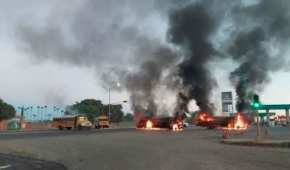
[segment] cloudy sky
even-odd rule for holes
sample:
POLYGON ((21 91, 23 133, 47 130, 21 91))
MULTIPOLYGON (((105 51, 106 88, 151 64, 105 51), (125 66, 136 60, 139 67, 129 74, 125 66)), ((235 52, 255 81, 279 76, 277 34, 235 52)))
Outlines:
MULTIPOLYGON (((167 29, 167 21, 164 6, 160 6, 152 0, 145 3, 141 1, 135 3, 133 9, 128 5, 113 0, 107 1, 100 0, 90 6, 90 1, 76 0, 24 0, 1 0, 0 5, 0 86, 0 97, 6 101, 15 105, 56 105, 63 106, 85 98, 94 98, 101 99, 106 103, 108 99, 108 87, 103 82, 102 74, 117 65, 122 65, 126 67, 131 67, 131 63, 138 63, 140 59, 132 58, 132 51, 137 49, 133 45, 141 31, 142 37, 150 37, 150 39, 158 39, 159 44, 165 42, 167 29), (96 36, 92 40, 100 39, 100 42, 85 45, 94 47, 85 51, 83 37, 90 39, 90 36, 96 36), (72 46, 81 46, 78 50, 72 51, 62 44, 68 44, 72 46), (73 54, 82 52, 89 57, 82 59, 73 54), (60 39, 59 28, 62 32, 65 38, 60 39), (34 51, 30 51, 27 46, 34 48, 39 47, 34 51), (70 37, 70 31, 74 32, 75 37, 70 37), (117 24, 111 26, 112 20, 117 24), (116 10, 119 6, 124 10, 116 10), (126 28, 125 33, 123 29, 114 29, 119 28, 126 28), (28 46, 25 42, 31 42, 28 46), (45 48, 38 48, 44 45, 45 48), (47 59, 49 54, 51 59, 47 59), (99 58, 96 62, 95 57, 99 58)), ((290 82, 289 73, 285 69, 277 73, 271 73, 271 81, 261 94, 261 98, 264 103, 290 103, 290 93, 288 89, 290 82)), ((234 90, 229 81, 227 72, 235 66, 230 60, 222 63, 212 63, 215 67, 211 70, 216 74, 218 86, 213 92, 212 99, 220 109, 220 91, 234 90)), ((117 102, 129 98, 129 94, 124 91, 112 91, 112 101, 117 102)), ((130 106, 125 106, 126 110, 130 110, 130 106)))
MULTIPOLYGON (((39 24, 45 24, 53 11, 71 10, 79 4, 72 1, 63 1, 61 4, 58 0, 52 1, 40 1, 36 0, 28 1, 21 1, 13 0, 11 1, 1 1, 0 8, 0 21, 0 35, 1 67, 0 65, 1 86, 0 93, 2 98, 9 102, 17 105, 20 104, 25 104, 29 105, 34 104, 63 105, 71 103, 87 97, 92 98, 98 98, 107 101, 107 89, 103 89, 99 83, 96 75, 92 69, 84 67, 80 68, 73 65, 65 64, 58 64, 55 62, 41 62, 33 59, 19 44, 19 39, 17 36, 17 30, 19 26, 26 23, 39 24)), ((118 100, 125 97, 123 94, 115 93, 112 100, 118 100)))

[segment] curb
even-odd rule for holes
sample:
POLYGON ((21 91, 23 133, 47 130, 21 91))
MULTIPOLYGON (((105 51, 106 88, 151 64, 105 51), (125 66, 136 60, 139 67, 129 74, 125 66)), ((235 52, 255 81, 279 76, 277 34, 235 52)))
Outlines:
POLYGON ((226 139, 227 140, 222 140, 221 143, 231 145, 249 146, 269 147, 276 148, 289 148, 290 150, 290 140, 264 140, 258 141, 251 139, 234 140, 226 139))

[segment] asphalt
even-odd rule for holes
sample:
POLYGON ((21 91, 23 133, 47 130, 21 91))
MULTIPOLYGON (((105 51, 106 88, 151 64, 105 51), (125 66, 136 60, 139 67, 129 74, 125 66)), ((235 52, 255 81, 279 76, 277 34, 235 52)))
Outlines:
MULTIPOLYGON (((79 130, 62 130, 62 131, 54 129, 46 130, 23 131, 4 131, 0 132, 0 140, 15 140, 19 139, 32 140, 36 138, 48 138, 62 136, 85 135, 99 134, 110 133, 127 132, 135 130, 135 128, 115 128, 113 129, 101 129, 79 130)), ((7 170, 65 170, 67 169, 63 164, 51 161, 47 161, 33 158, 26 156, 21 156, 14 154, 0 154, 0 170, 4 169, 7 170)))
POLYGON ((7 154, 0 154, 0 169, 7 170, 67 170, 67 168, 62 164, 50 161, 41 160, 28 157, 24 157, 15 155, 7 154))
POLYGON ((59 130, 55 129, 45 130, 25 131, 4 131, 0 132, 0 140, 4 140, 23 139, 41 138, 50 137, 64 136, 81 135, 88 135, 97 133, 114 133, 126 131, 133 131, 136 129, 134 128, 114 128, 112 129, 100 129, 80 130, 59 130))
MULTIPOLYGON (((290 148, 270 148, 227 145, 221 143, 222 137, 221 131, 217 130, 208 130, 201 128, 191 128, 182 132, 162 131, 146 131, 131 129, 112 130, 108 129, 99 131, 79 132, 73 132, 65 131, 52 133, 70 133, 66 135, 58 135, 42 137, 34 137, 3 140, 0 140, 0 148, 1 152, 9 154, 24 155, 29 158, 36 158, 42 160, 47 160, 60 163, 72 170, 93 170, 97 169, 104 170, 120 170, 124 169, 129 170, 186 170, 190 169, 205 170, 288 170, 290 166, 289 156, 290 152, 290 148)), ((276 128, 270 132, 278 132, 272 136, 288 136, 289 130, 276 128)), ((243 135, 246 136, 254 134, 255 130, 254 128, 243 135)))

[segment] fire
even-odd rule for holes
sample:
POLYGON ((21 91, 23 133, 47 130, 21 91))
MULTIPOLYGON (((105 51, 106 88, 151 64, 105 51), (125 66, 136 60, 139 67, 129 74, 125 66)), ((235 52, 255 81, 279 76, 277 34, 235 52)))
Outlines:
POLYGON ((151 120, 147 120, 146 125, 147 130, 148 129, 152 129, 153 127, 153 122, 151 120))
POLYGON ((174 125, 173 123, 172 130, 174 131, 178 131, 179 130, 178 126, 179 125, 175 123, 174 125))
POLYGON ((199 118, 201 121, 205 121, 207 118, 206 119, 207 115, 206 113, 201 113, 203 114, 200 114, 199 118))
POLYGON ((243 114, 239 113, 236 113, 238 114, 234 117, 233 121, 231 121, 228 125, 227 129, 232 130, 244 130, 248 129, 249 125, 249 121, 247 119, 243 114))
POLYGON ((182 121, 178 121, 174 123, 173 123, 172 127, 172 131, 178 132, 176 131, 182 131, 183 129, 183 122, 182 121))
POLYGON ((239 128, 237 129, 242 128, 246 128, 247 126, 247 124, 245 122, 244 123, 240 114, 238 114, 236 120, 236 124, 235 122, 234 128, 239 128))
POLYGON ((169 117, 165 117, 163 118, 144 118, 139 121, 137 125, 136 123, 137 128, 141 130, 155 131, 164 130, 181 131, 183 130, 184 126, 183 120, 176 119, 169 117))
POLYGON ((198 117, 199 121, 204 122, 209 122, 214 120, 212 116, 207 113, 200 113, 198 117))

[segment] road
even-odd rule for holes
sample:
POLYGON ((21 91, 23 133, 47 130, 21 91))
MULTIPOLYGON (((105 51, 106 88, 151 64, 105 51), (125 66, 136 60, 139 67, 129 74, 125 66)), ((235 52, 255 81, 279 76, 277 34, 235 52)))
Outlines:
POLYGON ((13 170, 17 169, 22 170, 40 170, 38 169, 45 170, 66 170, 67 168, 63 165, 59 163, 48 161, 24 157, 14 155, 4 154, 0 154, 0 170, 13 170))
POLYGON ((283 148, 267 148, 224 145, 220 143, 221 135, 219 131, 213 130, 208 130, 197 128, 193 128, 182 132, 160 131, 143 131, 128 129, 116 130, 108 131, 109 133, 99 131, 81 132, 77 132, 73 135, 64 135, 64 133, 74 134, 71 132, 55 132, 63 135, 51 135, 39 137, 19 138, 0 140, 0 150, 4 153, 10 153, 62 163, 69 169, 76 170, 92 170, 96 169, 105 170, 118 170, 122 169, 131 170, 186 170, 190 169, 201 170, 271 170, 288 170, 290 166, 289 156, 290 154, 290 149, 283 148))
POLYGON ((136 129, 134 128, 115 128, 113 129, 100 129, 80 130, 63 130, 61 131, 56 129, 46 130, 26 131, 8 131, 0 132, 0 140, 4 140, 23 139, 37 138, 46 137, 53 137, 62 136, 81 135, 88 135, 98 133, 114 133, 122 131, 131 131, 136 129))

